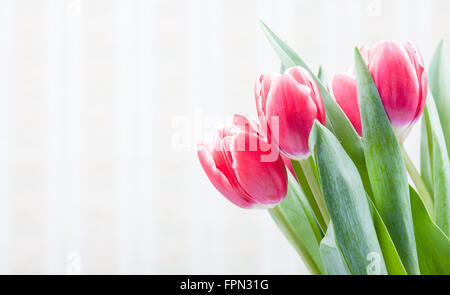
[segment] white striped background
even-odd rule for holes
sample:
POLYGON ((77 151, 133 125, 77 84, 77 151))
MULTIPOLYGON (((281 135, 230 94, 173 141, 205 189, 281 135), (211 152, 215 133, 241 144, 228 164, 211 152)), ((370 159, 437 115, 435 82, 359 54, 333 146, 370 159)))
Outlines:
MULTIPOLYGON (((329 74, 347 70, 351 63, 353 46, 388 39, 400 41, 411 40, 420 46, 427 64, 439 40, 450 36, 447 12, 450 8, 450 2, 443 0, 338 0, 300 1, 252 0, 248 1, 202 0, 0 0, 0 274, 249 274, 305 274, 307 270, 264 211, 245 211, 231 205, 212 188, 198 163, 193 140, 204 136, 214 124, 213 116, 223 120, 235 112, 255 114, 252 92, 254 79, 258 72, 277 71, 280 65, 258 26, 258 19, 262 19, 292 45, 315 68, 321 63, 329 74), (179 142, 180 127, 189 141, 181 149, 173 144, 179 142)), ((407 148, 417 163, 419 158, 419 127, 407 139, 407 148)))

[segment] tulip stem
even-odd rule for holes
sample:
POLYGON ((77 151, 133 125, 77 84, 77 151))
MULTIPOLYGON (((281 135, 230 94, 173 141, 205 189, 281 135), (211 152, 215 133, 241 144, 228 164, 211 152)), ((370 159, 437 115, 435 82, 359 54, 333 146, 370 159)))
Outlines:
POLYGON ((416 188, 430 215, 433 220, 435 219, 434 210, 434 201, 427 189, 425 184, 423 180, 415 166, 413 162, 402 145, 400 145, 401 150, 404 161, 409 174, 416 188))
POLYGON ((310 205, 323 232, 325 233, 327 229, 327 224, 324 220, 321 212, 318 206, 313 193, 307 180, 299 161, 293 160, 291 160, 292 165, 297 178, 300 185, 310 205))
POLYGON ((312 158, 310 157, 306 159, 299 161, 306 178, 308 182, 317 204, 319 208, 323 218, 326 224, 329 224, 330 218, 325 204, 323 195, 318 182, 311 162, 312 158))

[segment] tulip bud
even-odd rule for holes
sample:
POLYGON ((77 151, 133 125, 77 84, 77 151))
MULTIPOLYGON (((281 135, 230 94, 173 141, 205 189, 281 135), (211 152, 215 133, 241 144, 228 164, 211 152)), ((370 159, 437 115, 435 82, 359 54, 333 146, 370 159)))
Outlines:
MULTIPOLYGON (((376 44, 372 49, 362 48, 362 52, 379 93, 381 100, 394 131, 402 142, 414 124, 419 118, 423 110, 425 104, 427 92, 427 80, 422 57, 419 51, 413 44, 409 42, 402 44, 387 41, 376 44)), ((332 83, 332 87, 336 100, 348 117, 357 131, 361 136, 361 127, 357 95, 355 78, 353 75, 339 74, 334 77, 332 83)))
POLYGON ((259 127, 256 123, 241 115, 234 115, 232 124, 222 128, 214 135, 212 140, 208 142, 202 142, 198 144, 198 155, 200 162, 208 177, 217 190, 223 194, 229 201, 242 208, 271 208, 285 198, 287 191, 287 173, 283 162, 278 152, 273 156, 273 148, 259 131, 259 127), (271 157, 271 161, 264 160, 271 157))
POLYGON ((309 136, 313 123, 317 119, 320 123, 325 124, 325 112, 322 99, 316 83, 307 70, 301 67, 295 67, 287 70, 284 75, 276 74, 263 74, 259 76, 255 84, 255 97, 259 119, 261 124, 269 139, 273 140, 279 147, 280 151, 287 156, 294 159, 299 160, 305 159, 310 155, 308 143, 309 136))

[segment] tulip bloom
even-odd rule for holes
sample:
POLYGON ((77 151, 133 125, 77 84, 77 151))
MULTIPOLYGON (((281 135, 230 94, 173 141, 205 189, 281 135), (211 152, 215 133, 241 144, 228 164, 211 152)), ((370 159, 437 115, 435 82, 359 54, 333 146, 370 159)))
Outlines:
POLYGON ((261 124, 268 137, 278 145, 281 152, 287 156, 294 159, 299 160, 306 159, 309 155, 309 150, 308 141, 313 122, 317 119, 320 123, 325 124, 325 112, 322 98, 316 83, 307 70, 301 67, 295 67, 287 70, 284 75, 276 74, 263 74, 259 76, 255 84, 255 97, 258 115, 261 124))
MULTIPOLYGON (((373 78, 386 112, 394 131, 401 141, 406 137, 414 123, 418 120, 423 110, 425 104, 427 92, 427 80, 422 57, 419 51, 413 44, 409 42, 402 44, 386 41, 377 44, 370 49, 366 47, 361 47, 361 52, 366 61, 370 72, 373 78)), ((353 74, 337 74, 333 79, 332 84, 332 88, 337 102, 345 113, 359 134, 362 135, 361 124, 356 87, 356 81, 353 74)))
POLYGON ((200 162, 208 177, 217 190, 223 194, 229 201, 242 208, 261 208, 272 207, 279 203, 287 194, 287 173, 283 162, 278 151, 271 161, 265 161, 264 157, 272 153, 273 148, 261 134, 256 123, 241 115, 234 115, 232 124, 222 128, 215 134, 210 142, 201 142, 198 146, 198 155, 200 162))

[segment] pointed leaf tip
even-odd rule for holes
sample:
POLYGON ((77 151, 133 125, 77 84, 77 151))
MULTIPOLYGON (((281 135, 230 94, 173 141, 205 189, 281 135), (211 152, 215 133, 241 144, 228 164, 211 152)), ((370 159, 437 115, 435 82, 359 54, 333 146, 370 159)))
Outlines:
MULTIPOLYGON (((361 54, 361 53, 358 47, 356 45, 355 47, 354 56, 355 60, 355 64, 362 64, 366 66, 367 66, 365 61, 361 54)), ((358 71, 358 67, 357 66, 355 70, 358 71)))

